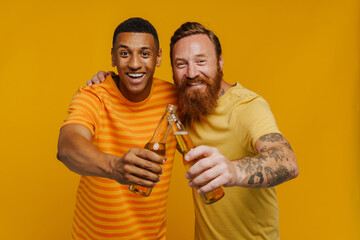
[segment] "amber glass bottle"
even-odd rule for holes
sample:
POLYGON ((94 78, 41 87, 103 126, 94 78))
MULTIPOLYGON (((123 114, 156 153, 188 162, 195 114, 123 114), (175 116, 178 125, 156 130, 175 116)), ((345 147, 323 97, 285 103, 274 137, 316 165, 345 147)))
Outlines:
MULTIPOLYGON (((166 108, 164 113, 161 118, 156 128, 152 138, 150 140, 145 146, 144 148, 152 151, 165 158, 166 150, 166 142, 169 132, 171 128, 168 121, 167 116, 176 111, 176 107, 170 104, 166 107, 166 108)), ((145 187, 136 185, 130 185, 129 188, 133 193, 146 197, 150 195, 152 188, 145 187)))
MULTIPOLYGON (((172 128, 173 132, 178 144, 178 148, 181 153, 183 154, 183 158, 186 154, 190 150, 195 147, 187 131, 179 119, 175 112, 171 113, 168 117, 169 122, 172 128)), ((224 192, 222 188, 223 187, 221 187, 205 194, 202 194, 201 196, 203 200, 206 204, 210 204, 215 202, 222 198, 224 196, 224 192)), ((186 169, 187 170, 189 170, 191 166, 195 164, 196 161, 188 162, 187 161, 183 159, 183 162, 186 169)))

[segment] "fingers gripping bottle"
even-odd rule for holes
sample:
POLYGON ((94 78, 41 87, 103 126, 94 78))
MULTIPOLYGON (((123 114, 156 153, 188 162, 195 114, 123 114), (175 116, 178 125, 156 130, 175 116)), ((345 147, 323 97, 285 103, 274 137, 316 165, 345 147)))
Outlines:
MULTIPOLYGON (((163 115, 162 116, 156 128, 152 138, 150 140, 145 146, 144 148, 150 150, 163 157, 165 157, 166 153, 166 141, 171 127, 166 117, 176 110, 176 107, 170 104, 168 104, 163 115)), ((145 197, 149 196, 152 190, 152 188, 145 187, 137 185, 130 185, 129 188, 132 192, 141 196, 145 197)))
MULTIPOLYGON (((184 159, 186 153, 190 151, 191 149, 195 147, 187 131, 178 118, 178 117, 175 112, 171 113, 168 117, 169 122, 172 128, 173 132, 178 144, 178 148, 179 150, 183 155, 183 162, 186 169, 187 170, 189 170, 191 166, 195 164, 196 161, 188 162, 184 159)), ((205 194, 200 195, 205 204, 210 204, 215 202, 219 200, 224 196, 224 192, 221 186, 218 188, 205 194)))

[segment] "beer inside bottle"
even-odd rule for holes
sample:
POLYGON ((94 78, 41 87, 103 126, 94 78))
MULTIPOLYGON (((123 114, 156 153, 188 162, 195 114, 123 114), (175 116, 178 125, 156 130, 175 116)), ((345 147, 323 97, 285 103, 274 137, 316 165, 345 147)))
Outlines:
MULTIPOLYGON (((171 128, 167 119, 168 116, 176 110, 176 107, 170 104, 168 104, 156 128, 152 138, 150 140, 145 146, 144 148, 152 151, 165 158, 166 150, 165 144, 170 130, 171 128)), ((152 188, 136 185, 130 185, 129 188, 130 191, 141 196, 145 197, 149 196, 152 190, 152 188)))
MULTIPOLYGON (((146 144, 144 148, 147 149, 148 149, 165 158, 166 148, 165 143, 157 143, 159 142, 151 143, 150 142, 146 144)), ((130 185, 129 189, 134 193, 145 197, 149 196, 151 194, 152 188, 136 185, 130 185)))
MULTIPOLYGON (((184 158, 187 152, 189 152, 192 148, 196 148, 192 141, 188 133, 185 128, 181 123, 176 114, 171 114, 168 118, 173 130, 175 138, 176 138, 178 145, 183 156, 183 162, 186 170, 189 170, 191 166, 195 164, 197 162, 195 161, 187 162, 184 158)), ((205 194, 200 195, 205 204, 210 204, 215 202, 219 200, 224 196, 224 192, 221 186, 218 188, 205 194)))

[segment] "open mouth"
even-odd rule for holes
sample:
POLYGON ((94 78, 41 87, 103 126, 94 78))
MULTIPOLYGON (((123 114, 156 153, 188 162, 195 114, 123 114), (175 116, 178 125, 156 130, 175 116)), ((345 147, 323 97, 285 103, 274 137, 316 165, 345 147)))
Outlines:
POLYGON ((142 73, 127 73, 127 75, 131 78, 140 78, 144 76, 146 74, 142 73))
POLYGON ((203 83, 202 81, 198 81, 196 82, 189 82, 188 85, 193 86, 197 86, 203 83))

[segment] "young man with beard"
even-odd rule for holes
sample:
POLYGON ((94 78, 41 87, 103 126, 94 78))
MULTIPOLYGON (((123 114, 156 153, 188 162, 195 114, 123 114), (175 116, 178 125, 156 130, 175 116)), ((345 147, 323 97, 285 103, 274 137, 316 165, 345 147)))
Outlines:
MULTIPOLYGON (((186 178, 192 180, 188 183, 193 189, 196 222, 195 227, 195 239, 200 240, 215 239, 219 240, 236 239, 279 239, 279 218, 275 186, 296 177, 299 173, 294 153, 289 143, 280 132, 267 102, 260 96, 244 88, 238 83, 231 85, 223 80, 223 60, 220 42, 214 33, 195 22, 187 22, 177 29, 171 39, 170 54, 174 81, 177 88, 179 117, 185 124, 194 143, 197 147, 186 154, 185 159, 189 161, 199 160, 186 172, 186 178), (211 191, 224 185, 225 196, 217 202, 206 206, 197 192, 201 194, 211 191)), ((89 82, 98 83, 103 77, 104 72, 100 72, 89 82)))
POLYGON ((108 76, 103 83, 89 87, 81 87, 73 97, 69 110, 69 114, 61 129, 58 144, 58 158, 72 171, 81 175, 77 193, 72 235, 72 239, 166 239, 166 224, 165 213, 172 166, 176 144, 175 138, 171 135, 166 144, 166 163, 164 158, 147 149, 143 149, 146 143, 150 140, 159 121, 167 105, 176 103, 176 99, 174 86, 168 82, 153 78, 155 67, 160 66, 162 56, 157 33, 154 27, 146 20, 139 18, 131 18, 122 23, 116 28, 113 38, 113 46, 111 53, 112 65, 117 68, 118 76, 108 76), (128 187, 132 184, 153 187, 151 195, 145 198, 131 193, 128 187), (157 164, 163 164, 162 168, 157 164))

